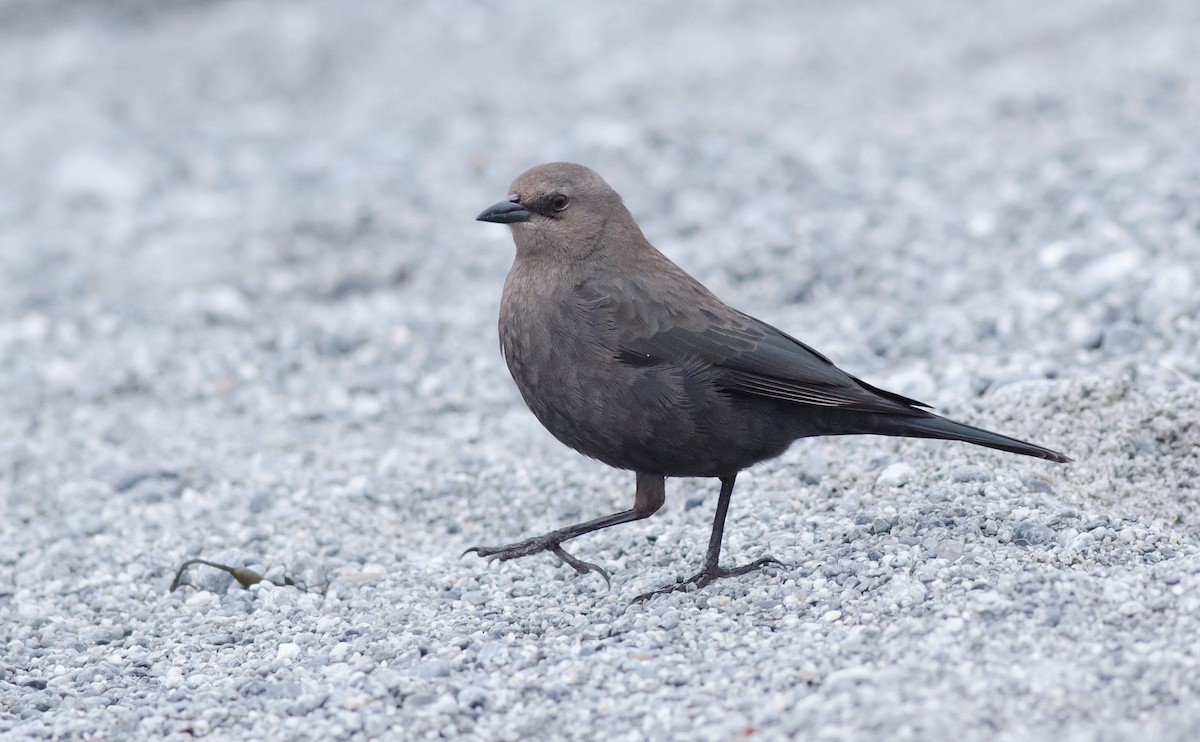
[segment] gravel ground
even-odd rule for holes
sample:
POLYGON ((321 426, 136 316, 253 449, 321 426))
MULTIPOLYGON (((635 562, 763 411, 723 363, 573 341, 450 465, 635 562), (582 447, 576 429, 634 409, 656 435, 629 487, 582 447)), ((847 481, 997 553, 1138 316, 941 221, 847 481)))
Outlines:
POLYGON ((1200 739, 1200 8, 1193 2, 652 3, 615 11, 608 5, 353 2, 74 2, 6 0, 0 6, 0 734, 10 739, 278 739, 409 738, 1137 740, 1200 739), (629 506, 634 478, 578 456, 553 440, 524 408, 496 350, 495 312, 513 246, 506 230, 472 221, 527 166, 561 158, 594 166, 621 192, 652 241, 730 302, 803 338, 858 376, 934 404, 946 414, 1064 450, 1078 461, 1067 467, 956 444, 861 438, 808 441, 740 478, 725 542, 730 562, 772 554, 788 565, 631 607, 631 597, 697 570, 718 488, 711 480, 671 480, 666 508, 652 519, 579 539, 573 552, 612 571, 612 590, 540 556, 496 566, 457 556, 472 543, 502 543, 629 506), (302 581, 311 591, 261 584, 247 590, 213 568, 190 570, 191 586, 167 592, 175 567, 196 556, 302 581))

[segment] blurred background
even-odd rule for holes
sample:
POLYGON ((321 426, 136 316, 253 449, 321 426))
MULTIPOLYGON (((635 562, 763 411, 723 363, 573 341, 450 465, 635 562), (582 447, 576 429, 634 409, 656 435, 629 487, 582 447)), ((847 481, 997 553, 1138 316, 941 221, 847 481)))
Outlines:
POLYGON ((715 286, 847 358, 867 347, 875 356, 928 352, 931 342, 974 346, 991 337, 1020 356, 1018 366, 1074 360, 1040 347, 1036 326, 1048 321, 1080 351, 1179 351, 1142 331, 1174 320, 1169 304, 1197 295, 1195 241, 1200 218, 1196 6, 1186 2, 1001 3, 979 8, 951 2, 671 4, 621 9, 532 3, 502 10, 489 4, 265 2, 10 2, 0 6, 3 40, 0 225, 4 315, 75 317, 80 340, 107 326, 115 352, 106 374, 144 374, 118 346, 139 311, 161 326, 172 308, 253 315, 288 295, 338 298, 398 288, 436 324, 465 311, 440 300, 442 288, 472 286, 490 302, 510 253, 503 232, 470 221, 523 168, 563 158, 591 165, 616 186, 657 245, 715 286), (806 323, 802 304, 829 301, 834 319, 806 323), (1016 293, 1015 310, 994 311, 997 291, 1016 293), (880 302, 853 318, 855 301, 880 302), (964 275, 995 275, 990 285, 964 275))

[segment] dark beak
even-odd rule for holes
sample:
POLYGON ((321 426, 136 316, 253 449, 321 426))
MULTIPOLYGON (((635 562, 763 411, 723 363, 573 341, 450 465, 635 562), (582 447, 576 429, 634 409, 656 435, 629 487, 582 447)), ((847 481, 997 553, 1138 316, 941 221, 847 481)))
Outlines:
POLYGON ((511 195, 506 199, 489 207, 477 216, 475 220, 504 224, 530 221, 531 212, 516 201, 519 196, 511 195))

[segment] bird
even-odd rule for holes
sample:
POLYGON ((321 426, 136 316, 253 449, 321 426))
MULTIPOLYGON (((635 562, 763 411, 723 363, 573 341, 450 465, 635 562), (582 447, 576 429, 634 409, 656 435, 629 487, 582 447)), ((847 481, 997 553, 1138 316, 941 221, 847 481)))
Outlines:
POLYGON ((703 588, 715 580, 781 564, 770 556, 736 567, 722 566, 720 559, 725 522, 739 471, 780 455, 798 438, 863 434, 953 440, 1062 463, 1072 461, 1060 452, 938 416, 928 405, 869 384, 836 367, 828 358, 789 334, 728 305, 649 243, 619 194, 594 170, 574 163, 556 162, 535 166, 515 178, 505 198, 476 216, 478 221, 509 225, 516 249, 500 302, 498 329, 502 354, 523 400, 542 425, 558 440, 583 455, 636 475, 632 508, 502 546, 473 546, 465 552, 501 562, 548 551, 580 574, 596 573, 611 585, 607 571, 564 550, 563 543, 588 533, 650 517, 664 505, 667 477, 717 478, 721 487, 702 569, 694 576, 637 597, 641 601, 669 592, 703 588))

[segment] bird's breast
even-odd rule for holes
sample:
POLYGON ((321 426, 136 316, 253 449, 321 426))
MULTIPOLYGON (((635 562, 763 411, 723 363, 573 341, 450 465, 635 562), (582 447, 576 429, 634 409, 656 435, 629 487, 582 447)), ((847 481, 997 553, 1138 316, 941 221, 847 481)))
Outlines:
POLYGON ((602 367, 611 354, 594 327, 595 319, 563 292, 532 289, 519 282, 510 282, 501 305, 499 328, 501 348, 511 374, 527 403, 553 433, 568 418, 587 419, 591 409, 607 393, 612 394, 614 379, 603 389, 596 387, 605 377, 602 367))

